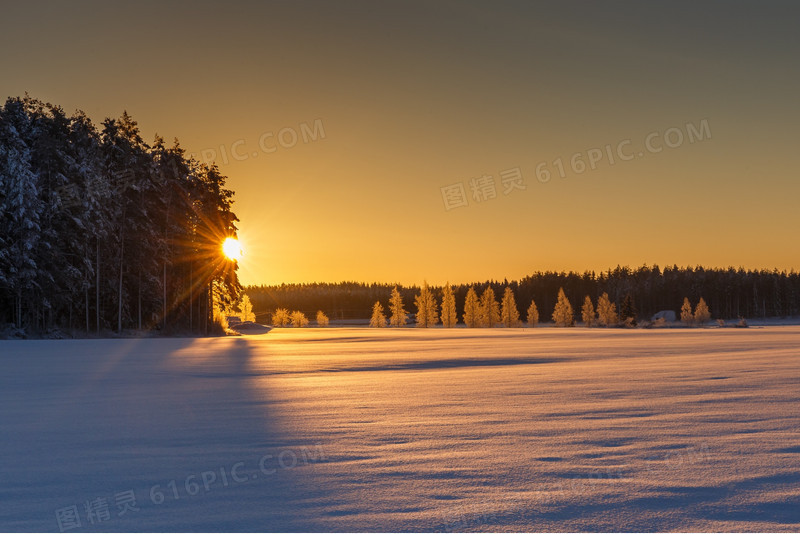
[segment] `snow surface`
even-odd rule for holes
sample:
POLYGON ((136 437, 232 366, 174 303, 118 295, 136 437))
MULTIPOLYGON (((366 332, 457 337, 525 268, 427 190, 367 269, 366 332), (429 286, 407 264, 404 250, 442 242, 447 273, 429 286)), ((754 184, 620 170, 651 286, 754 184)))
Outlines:
POLYGON ((800 326, 752 329, 648 330, 553 329, 515 330, 276 329, 265 335, 210 339, 0 341, 0 530, 45 531, 387 531, 494 530, 579 531, 590 530, 799 531, 800 522, 800 326), (135 503, 120 516, 126 492, 133 492, 135 503), (74 505, 81 527, 68 513, 74 505))

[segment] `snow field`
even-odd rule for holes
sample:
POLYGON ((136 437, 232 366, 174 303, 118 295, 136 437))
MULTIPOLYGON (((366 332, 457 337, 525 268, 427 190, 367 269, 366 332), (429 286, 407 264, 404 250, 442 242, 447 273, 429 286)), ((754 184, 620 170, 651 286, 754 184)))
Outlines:
POLYGON ((751 329, 664 330, 540 329, 275 329, 266 335, 211 339, 151 339, 0 342, 0 413, 2 472, 0 530, 90 531, 527 530, 562 531, 605 530, 800 531, 800 326, 751 329))

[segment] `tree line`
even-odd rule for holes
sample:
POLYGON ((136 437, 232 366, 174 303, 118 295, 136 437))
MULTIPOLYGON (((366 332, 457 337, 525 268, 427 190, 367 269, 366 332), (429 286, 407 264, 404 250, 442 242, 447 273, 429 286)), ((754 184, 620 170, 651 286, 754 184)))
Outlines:
POLYGON ((6 322, 31 332, 59 328, 78 329, 99 334, 103 330, 156 329, 206 334, 212 329, 214 309, 237 301, 240 290, 235 262, 224 259, 220 246, 225 237, 235 236, 237 218, 232 210, 233 192, 225 188, 226 179, 215 165, 205 165, 187 157, 177 140, 169 147, 159 135, 151 145, 143 141, 137 124, 126 112, 118 119, 107 118, 97 127, 81 110, 68 116, 61 107, 28 97, 8 99, 0 109, 0 326, 6 322))
MULTIPOLYGON (((451 288, 456 298, 455 311, 458 317, 463 316, 467 294, 470 288, 481 294, 490 286, 498 296, 509 286, 520 303, 536 302, 542 317, 550 317, 555 309, 560 287, 571 302, 581 303, 588 294, 595 303, 605 292, 618 311, 622 311, 626 298, 637 319, 648 319, 658 312, 668 310, 679 313, 685 297, 696 303, 702 297, 717 318, 729 319, 789 316, 800 315, 800 274, 794 271, 752 270, 729 268, 680 267, 676 266, 661 268, 655 265, 636 268, 618 267, 602 272, 538 272, 518 280, 488 281, 470 284, 458 284, 451 288)), ((258 319, 267 323, 272 311, 278 308, 299 310, 309 314, 321 309, 332 319, 370 319, 375 301, 387 308, 392 289, 396 286, 405 302, 413 303, 421 288, 415 285, 342 282, 338 283, 289 284, 252 286, 247 288, 258 319)), ((445 287, 430 286, 430 290, 441 303, 445 287)))
MULTIPOLYGON (((510 286, 506 286, 499 304, 490 285, 479 295, 472 286, 468 289, 464 302, 462 320, 467 328, 493 328, 497 326, 512 328, 523 327, 514 292, 510 286)), ((444 286, 440 304, 426 282, 415 298, 416 313, 414 318, 416 328, 428 328, 441 323, 444 328, 454 328, 459 322, 456 310, 456 297, 450 284, 444 286)), ((582 323, 587 327, 613 327, 618 326, 630 328, 637 326, 637 314, 630 293, 623 301, 621 312, 617 313, 616 304, 611 302, 607 293, 603 293, 597 300, 596 308, 590 296, 586 296, 580 311, 582 323)), ((388 321, 382 303, 377 300, 373 306, 369 326, 377 328, 406 326, 409 317, 402 297, 395 286, 390 296, 388 308, 391 315, 388 321)), ((557 300, 550 318, 557 327, 570 327, 576 324, 575 311, 563 288, 559 288, 557 300)), ((702 296, 693 311, 689 299, 685 297, 681 310, 680 321, 688 326, 704 326, 711 318, 711 313, 702 296)), ((527 309, 526 320, 529 327, 536 327, 540 318, 537 303, 532 300, 527 309)), ((647 326, 667 326, 666 319, 660 318, 652 323, 647 322, 647 326)), ((743 319, 738 326, 748 326, 743 319)))
MULTIPOLYGON (((412 318, 416 328, 426 328, 441 325, 446 328, 457 327, 459 320, 453 287, 448 284, 443 286, 441 300, 437 299, 429 285, 424 283, 414 298, 415 314, 409 314, 404 300, 397 286, 392 289, 387 308, 378 300, 373 304, 369 324, 370 328, 405 327, 412 318)), ((514 328, 523 326, 514 291, 506 285, 499 303, 490 285, 479 296, 474 287, 469 287, 464 301, 461 321, 467 328, 493 328, 499 326, 514 328)), ((630 328, 638 326, 637 312, 630 294, 626 296, 619 311, 606 292, 597 299, 596 305, 589 295, 585 296, 580 312, 580 319, 585 327, 623 327, 630 328)), ((687 326, 704 326, 711 318, 711 312, 702 296, 693 310, 689 298, 684 298, 680 313, 680 321, 687 326)), ((559 288, 557 300, 550 318, 557 327, 570 327, 576 325, 576 313, 563 288, 559 288)), ((272 313, 271 322, 276 327, 291 325, 295 327, 304 327, 310 324, 302 311, 289 312, 286 308, 278 308, 272 313)), ((535 327, 540 319, 538 307, 535 301, 531 301, 526 311, 526 322, 529 327, 535 327)), ((677 316, 672 312, 669 321, 664 316, 644 323, 648 327, 667 326, 668 322, 675 321, 677 316)), ((329 326, 329 319, 320 309, 317 313, 317 326, 329 326)), ((747 327, 746 320, 742 319, 737 326, 747 327)))

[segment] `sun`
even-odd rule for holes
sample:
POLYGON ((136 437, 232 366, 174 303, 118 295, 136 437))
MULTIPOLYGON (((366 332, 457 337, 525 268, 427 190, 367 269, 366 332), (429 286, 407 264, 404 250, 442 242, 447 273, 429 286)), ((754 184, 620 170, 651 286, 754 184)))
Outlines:
POLYGON ((238 261, 242 258, 242 251, 241 246, 238 240, 231 237, 225 239, 222 245, 222 250, 224 254, 229 260, 238 261))

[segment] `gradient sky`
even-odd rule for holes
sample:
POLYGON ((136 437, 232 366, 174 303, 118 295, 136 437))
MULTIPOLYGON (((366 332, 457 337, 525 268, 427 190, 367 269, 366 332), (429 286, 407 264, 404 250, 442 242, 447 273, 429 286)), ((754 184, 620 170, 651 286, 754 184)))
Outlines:
POLYGON ((358 280, 408 283, 517 278, 537 270, 602 270, 612 266, 650 264, 800 268, 799 215, 800 2, 358 2, 148 3, 3 3, 0 15, 0 92, 4 96, 30 95, 62 106, 69 112, 81 108, 97 121, 129 111, 138 122, 146 139, 175 137, 201 160, 214 152, 234 191, 245 253, 239 274, 244 283, 358 280), (572 172, 570 158, 627 141, 622 152, 636 157, 611 164, 605 152, 593 171, 572 172), (470 180, 485 175, 496 180, 497 197, 478 202, 471 197, 470 180), (469 206, 446 210, 440 188, 463 183, 469 206), (653 146, 664 146, 664 133, 673 127, 683 131, 684 141, 652 154, 643 142, 653 132, 653 146), (504 194, 499 173, 519 167, 526 188, 504 194), (706 120, 711 137, 689 144, 686 123, 699 127, 706 120), (302 124, 312 125, 320 120, 326 137, 302 142, 302 124), (283 131, 285 146, 265 136, 267 152, 258 145, 263 135, 283 131), (537 165, 554 175, 546 184, 537 180, 537 165), (244 159, 222 157, 234 145, 244 159), (562 179, 554 161, 560 157, 566 173, 562 179), (292 131, 300 136, 296 146, 289 147, 292 131))

